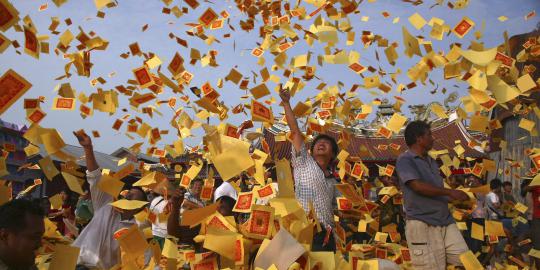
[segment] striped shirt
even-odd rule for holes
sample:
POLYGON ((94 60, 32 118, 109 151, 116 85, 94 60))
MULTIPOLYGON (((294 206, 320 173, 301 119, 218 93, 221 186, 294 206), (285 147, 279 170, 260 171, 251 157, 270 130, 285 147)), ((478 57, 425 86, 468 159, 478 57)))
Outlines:
POLYGON ((333 202, 335 201, 336 193, 335 185, 337 182, 333 176, 325 177, 324 173, 312 156, 308 152, 304 144, 297 154, 294 147, 292 149, 292 166, 294 171, 295 191, 296 197, 307 214, 309 211, 309 202, 312 201, 315 212, 320 223, 326 226, 334 227, 333 202))

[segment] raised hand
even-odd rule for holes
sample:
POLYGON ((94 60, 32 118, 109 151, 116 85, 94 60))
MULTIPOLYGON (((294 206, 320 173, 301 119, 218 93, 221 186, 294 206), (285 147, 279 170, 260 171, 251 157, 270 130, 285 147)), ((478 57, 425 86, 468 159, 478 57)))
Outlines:
POLYGON ((283 85, 281 84, 278 86, 280 87, 279 94, 280 97, 283 102, 288 103, 290 100, 290 92, 288 88, 283 88, 283 85))
POLYGON ((72 133, 77 137, 80 145, 84 148, 90 147, 92 146, 92 142, 90 137, 87 135, 83 129, 79 130, 72 133))
POLYGON ((172 206, 177 209, 181 206, 184 200, 184 195, 186 191, 184 188, 180 188, 176 189, 169 200, 172 206))
POLYGON ((99 166, 95 157, 93 150, 92 142, 90 137, 86 134, 84 130, 81 129, 72 133, 78 138, 79 144, 83 147, 85 154, 86 166, 88 171, 93 171, 99 168, 99 166))

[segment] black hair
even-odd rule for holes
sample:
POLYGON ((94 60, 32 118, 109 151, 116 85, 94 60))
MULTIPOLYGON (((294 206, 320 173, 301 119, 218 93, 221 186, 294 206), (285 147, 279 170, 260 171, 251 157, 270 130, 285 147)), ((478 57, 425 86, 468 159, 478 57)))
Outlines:
POLYGON ((236 205, 236 200, 233 198, 229 196, 224 195, 224 196, 219 197, 216 201, 217 201, 224 204, 228 207, 230 207, 230 209, 234 208, 235 203, 236 205))
POLYGON ((43 218, 45 215, 44 211, 40 204, 26 199, 14 199, 0 206, 0 229, 7 229, 17 231, 23 231, 26 227, 26 215, 34 215, 43 218))
POLYGON ((60 192, 64 192, 66 194, 67 198, 65 202, 63 202, 64 205, 64 203, 72 207, 73 207, 76 205, 76 201, 77 199, 73 191, 72 192, 69 188, 65 188, 60 191, 60 192))
POLYGON ((463 177, 466 179, 470 178, 471 177, 472 177, 477 180, 479 181, 479 183, 483 185, 484 183, 485 185, 485 180, 473 174, 467 174, 463 177))
POLYGON ((424 121, 418 120, 409 123, 406 127, 404 133, 405 139, 407 146, 411 146, 415 144, 417 140, 417 138, 426 134, 426 132, 430 130, 430 124, 424 121))
POLYGON ((203 179, 199 178, 194 178, 196 179, 191 180, 190 185, 191 188, 195 183, 199 182, 204 183, 203 179))
POLYGON ((508 186, 512 186, 512 183, 508 181, 504 181, 506 182, 503 182, 502 186, 504 187, 508 186))
POLYGON ((500 179, 496 178, 495 178, 490 181, 490 189, 496 189, 501 187, 502 185, 502 181, 500 179))
POLYGON ((148 201, 148 199, 146 193, 142 188, 143 187, 137 186, 132 186, 128 189, 132 190, 136 190, 140 191, 143 195, 143 197, 142 201, 148 201))
POLYGON ((335 139, 332 137, 328 135, 324 134, 319 134, 313 141, 311 144, 310 149, 311 152, 313 152, 314 147, 316 143, 320 140, 326 140, 330 142, 332 147, 332 151, 334 155, 333 158, 335 158, 338 154, 339 148, 337 143, 335 139))
POLYGON ((527 189, 526 189, 528 186, 532 181, 532 179, 525 179, 521 182, 520 187, 520 195, 525 198, 527 194, 527 189))

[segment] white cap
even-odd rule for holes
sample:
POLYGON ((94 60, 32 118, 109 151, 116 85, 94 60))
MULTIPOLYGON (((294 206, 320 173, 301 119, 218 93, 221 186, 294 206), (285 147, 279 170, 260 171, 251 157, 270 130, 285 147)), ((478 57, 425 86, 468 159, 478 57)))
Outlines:
POLYGON ((238 196, 238 194, 235 188, 228 182, 223 182, 216 190, 214 194, 214 202, 218 200, 217 199, 223 196, 228 196, 236 200, 237 200, 238 196))

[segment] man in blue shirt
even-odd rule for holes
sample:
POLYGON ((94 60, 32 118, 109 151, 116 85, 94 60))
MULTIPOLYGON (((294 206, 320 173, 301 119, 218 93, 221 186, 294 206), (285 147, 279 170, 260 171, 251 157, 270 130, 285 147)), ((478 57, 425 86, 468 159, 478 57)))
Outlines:
POLYGON ((443 180, 437 162, 427 154, 433 147, 433 139, 429 124, 422 121, 413 121, 406 126, 405 133, 405 139, 409 149, 398 157, 396 166, 404 196, 404 204, 406 219, 406 236, 411 255, 413 269, 446 269, 447 264, 462 265, 458 255, 466 252, 468 248, 448 208, 448 200, 469 200, 468 195, 463 191, 444 188, 443 180))

